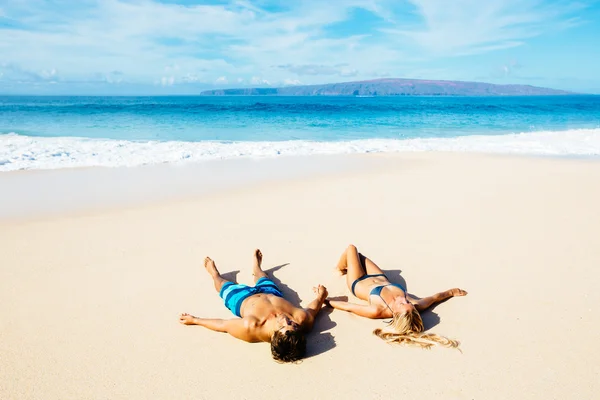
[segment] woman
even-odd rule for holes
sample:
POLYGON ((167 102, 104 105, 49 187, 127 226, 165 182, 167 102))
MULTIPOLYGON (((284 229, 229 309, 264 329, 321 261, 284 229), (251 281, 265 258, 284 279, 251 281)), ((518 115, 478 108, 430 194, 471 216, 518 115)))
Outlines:
POLYGON ((422 299, 418 299, 408 294, 402 285, 391 283, 380 268, 371 260, 358 253, 357 248, 351 244, 342 255, 336 269, 342 274, 346 274, 348 287, 356 297, 369 302, 369 305, 360 305, 343 301, 328 299, 325 303, 336 309, 352 312, 357 315, 373 319, 393 318, 386 330, 376 329, 373 333, 387 342, 414 345, 423 348, 429 348, 437 344, 447 347, 458 348, 459 342, 431 333, 424 333, 424 326, 419 312, 427 309, 433 305, 455 296, 465 296, 467 292, 457 288, 448 290, 422 299))

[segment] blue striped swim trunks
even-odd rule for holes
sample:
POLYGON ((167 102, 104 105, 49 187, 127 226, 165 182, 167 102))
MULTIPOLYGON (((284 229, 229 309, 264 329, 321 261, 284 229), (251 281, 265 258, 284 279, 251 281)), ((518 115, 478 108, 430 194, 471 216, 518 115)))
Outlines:
POLYGON ((261 277, 256 283, 254 287, 248 286, 247 285, 230 282, 225 283, 221 288, 219 295, 224 301, 226 307, 237 316, 241 317, 240 313, 241 305, 245 299, 253 295, 262 293, 267 294, 271 294, 279 297, 283 297, 283 294, 273 281, 265 277, 261 277))

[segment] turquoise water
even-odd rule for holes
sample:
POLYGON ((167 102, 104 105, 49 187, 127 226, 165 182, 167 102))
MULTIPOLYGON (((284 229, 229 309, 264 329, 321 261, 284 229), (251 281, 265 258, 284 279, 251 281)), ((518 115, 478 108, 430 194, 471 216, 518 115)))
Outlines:
POLYGON ((173 140, 186 141, 219 140, 252 141, 316 140, 321 141, 378 138, 444 137, 473 134, 495 134, 600 127, 600 96, 447 98, 431 97, 378 97, 368 98, 346 97, 247 97, 0 97, 0 133, 13 132, 24 135, 52 137, 62 136, 135 140, 173 140))
MULTIPOLYGON (((495 146, 500 150, 507 144, 498 143, 498 136, 520 134, 534 134, 545 133, 555 145, 560 132, 560 148, 547 151, 570 154, 572 149, 564 132, 586 132, 586 141, 578 136, 576 154, 596 154, 595 141, 600 128, 600 96, 504 97, 270 97, 254 96, 208 97, 30 97, 0 97, 0 165, 3 169, 52 168, 62 165, 134 165, 211 157, 254 156, 289 154, 384 151, 397 151, 411 143, 412 148, 435 150, 449 139, 458 138, 467 149, 477 151, 464 137, 475 136, 481 148, 481 137, 496 137, 483 147, 495 146), (115 149, 126 147, 141 158, 138 162, 128 162, 126 153, 115 153, 115 149), (589 142, 589 151, 580 148, 589 142), (174 149, 181 149, 180 154, 171 154, 174 149), (120 161, 115 164, 115 154, 120 161)), ((519 146, 510 148, 508 152, 518 150, 519 146)))

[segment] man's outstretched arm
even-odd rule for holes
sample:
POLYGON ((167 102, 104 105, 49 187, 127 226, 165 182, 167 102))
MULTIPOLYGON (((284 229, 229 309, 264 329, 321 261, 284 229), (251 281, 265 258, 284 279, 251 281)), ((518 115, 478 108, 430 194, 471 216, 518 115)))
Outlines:
POLYGON ((251 329, 250 324, 243 319, 238 318, 226 320, 220 319, 215 319, 199 318, 189 314, 180 314, 180 323, 187 325, 197 325, 202 326, 211 330, 224 333, 228 333, 237 338, 249 342, 256 342, 260 341, 253 329, 251 329))
POLYGON ((307 331, 311 330, 314 324, 314 319, 321 309, 327 297, 328 293, 326 288, 321 285, 316 286, 318 287, 313 287, 313 291, 316 295, 316 298, 308 304, 308 305, 304 310, 306 314, 306 318, 302 324, 304 329, 307 331))

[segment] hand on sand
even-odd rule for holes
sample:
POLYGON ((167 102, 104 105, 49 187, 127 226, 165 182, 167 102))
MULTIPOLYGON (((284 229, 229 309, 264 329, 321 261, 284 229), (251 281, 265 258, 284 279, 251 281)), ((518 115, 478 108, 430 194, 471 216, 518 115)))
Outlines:
POLYGON ((194 316, 187 313, 182 313, 179 318, 179 322, 186 325, 194 325, 194 319, 197 319, 194 316))
POLYGON ((455 289, 450 289, 450 292, 453 297, 464 296, 468 294, 466 291, 458 288, 453 288, 455 289))
POLYGON ((322 298, 326 298, 328 294, 328 292, 325 286, 319 284, 318 286, 314 287, 313 286, 313 291, 315 294, 316 295, 321 297, 322 298))

